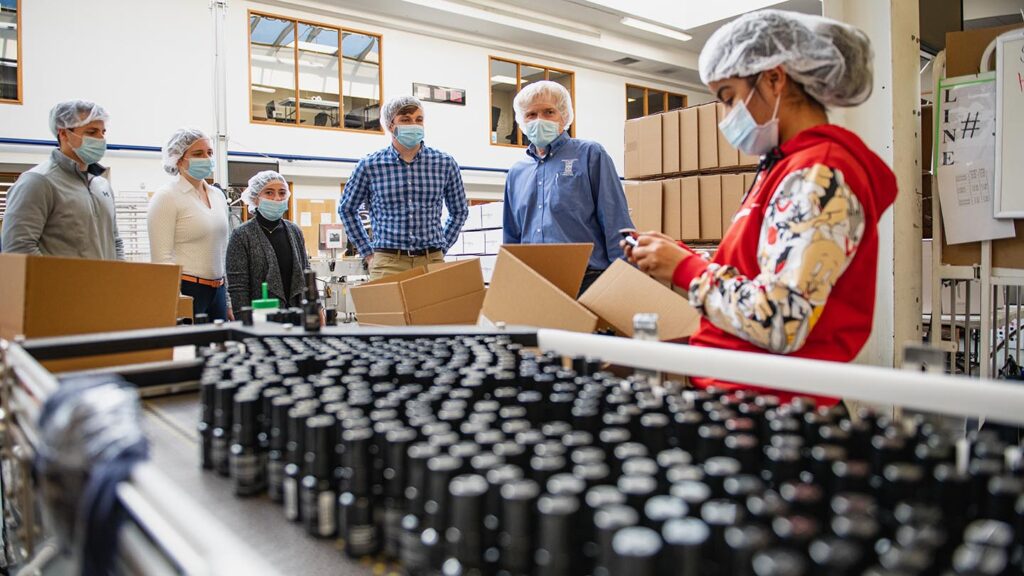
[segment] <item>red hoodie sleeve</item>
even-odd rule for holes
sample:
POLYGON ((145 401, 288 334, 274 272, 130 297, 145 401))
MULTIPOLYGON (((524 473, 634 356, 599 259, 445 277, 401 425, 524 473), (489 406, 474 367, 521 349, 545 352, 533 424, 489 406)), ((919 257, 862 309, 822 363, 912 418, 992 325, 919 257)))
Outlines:
POLYGON ((832 288, 853 258, 865 231, 864 211, 856 196, 846 184, 841 172, 822 164, 789 173, 774 193, 766 211, 757 248, 759 272, 755 278, 743 277, 735 267, 724 264, 702 262, 700 258, 687 258, 675 269, 674 282, 689 289, 690 303, 720 329, 775 353, 790 353, 800 349, 823 310, 832 288))

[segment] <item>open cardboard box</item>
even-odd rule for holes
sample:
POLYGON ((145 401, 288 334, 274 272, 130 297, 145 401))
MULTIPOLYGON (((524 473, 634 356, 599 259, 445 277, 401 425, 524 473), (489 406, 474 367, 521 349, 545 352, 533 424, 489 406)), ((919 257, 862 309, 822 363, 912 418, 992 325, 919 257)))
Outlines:
POLYGON ((689 336, 699 325, 700 317, 684 298, 623 261, 614 262, 577 301, 577 296, 592 249, 592 244, 538 244, 534 245, 504 245, 499 253, 491 285, 484 300, 481 315, 489 321, 591 333, 600 325, 608 325, 622 335, 632 336, 632 317, 638 313, 657 313, 659 317, 659 334, 664 341, 689 336))
POLYGON ((484 299, 485 292, 481 267, 479 259, 474 259, 426 265, 353 287, 350 291, 359 323, 363 325, 386 325, 391 326, 453 324, 476 324, 484 299))
MULTIPOLYGON (((84 334, 174 326, 178 315, 180 280, 180 266, 173 265, 94 260, 13 254, 0 254, 0 338, 11 339, 17 336, 31 338, 84 334)), ((168 349, 119 354, 113 354, 43 362, 44 366, 55 372, 168 360, 172 359, 172 351, 168 349)))

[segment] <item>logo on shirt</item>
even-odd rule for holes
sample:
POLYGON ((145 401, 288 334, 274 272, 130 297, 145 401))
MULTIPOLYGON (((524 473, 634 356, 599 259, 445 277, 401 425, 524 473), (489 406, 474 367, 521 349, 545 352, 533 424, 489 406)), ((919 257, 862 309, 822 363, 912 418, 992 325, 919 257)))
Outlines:
POLYGON ((568 160, 563 160, 563 169, 562 176, 575 176, 574 166, 578 159, 570 159, 568 160))

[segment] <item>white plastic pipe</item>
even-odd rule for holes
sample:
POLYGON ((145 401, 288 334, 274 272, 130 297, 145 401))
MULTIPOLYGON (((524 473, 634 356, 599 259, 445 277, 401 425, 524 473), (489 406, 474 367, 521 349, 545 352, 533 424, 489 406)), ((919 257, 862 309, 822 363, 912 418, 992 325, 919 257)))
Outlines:
POLYGON ((570 356, 581 355, 598 357, 613 364, 754 385, 790 392, 843 398, 877 404, 892 404, 906 408, 966 417, 979 417, 1010 424, 1024 424, 1024 385, 1015 385, 1002 382, 833 362, 800 359, 774 355, 731 351, 683 345, 543 329, 538 331, 538 345, 542 350, 570 356))

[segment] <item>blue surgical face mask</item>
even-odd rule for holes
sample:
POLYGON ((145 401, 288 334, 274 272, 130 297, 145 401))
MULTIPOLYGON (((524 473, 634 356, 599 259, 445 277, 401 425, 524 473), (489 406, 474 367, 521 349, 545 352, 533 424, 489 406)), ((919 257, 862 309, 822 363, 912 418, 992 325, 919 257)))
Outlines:
POLYGON ((414 148, 422 142, 424 138, 424 130, 423 126, 412 124, 414 125, 397 125, 394 132, 396 140, 403 146, 407 148, 414 148))
POLYGON ((94 164, 100 161, 104 155, 106 150, 106 141, 105 139, 82 136, 82 143, 77 147, 73 147, 74 151, 81 161, 88 165, 94 164))
POLYGON ((286 200, 278 201, 261 198, 257 208, 260 214, 267 219, 273 221, 277 221, 284 215, 288 208, 288 204, 286 200))
POLYGON ((747 155, 760 156, 768 153, 778 145, 779 139, 779 128, 777 115, 781 96, 777 99, 772 119, 764 125, 758 125, 746 106, 756 91, 756 80, 755 86, 746 100, 735 105, 723 121, 719 123, 719 129, 731 145, 747 155))
POLYGON ((557 123, 552 121, 541 119, 537 119, 524 124, 523 131, 527 137, 537 148, 546 149, 562 132, 562 127, 557 123))
POLYGON ((210 158, 190 158, 188 161, 188 166, 187 173, 193 178, 197 180, 204 180, 212 175, 214 171, 215 163, 214 159, 210 158))

